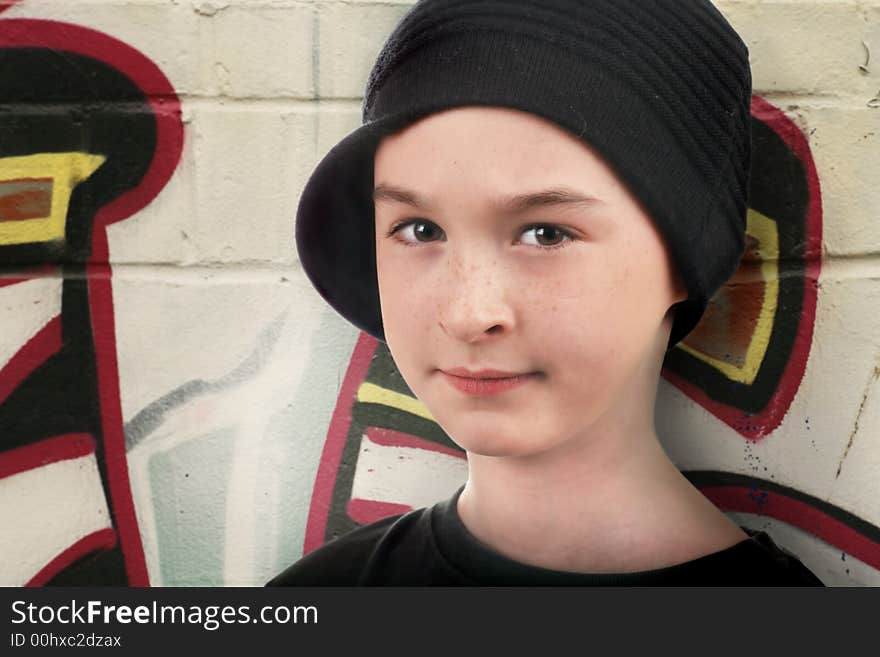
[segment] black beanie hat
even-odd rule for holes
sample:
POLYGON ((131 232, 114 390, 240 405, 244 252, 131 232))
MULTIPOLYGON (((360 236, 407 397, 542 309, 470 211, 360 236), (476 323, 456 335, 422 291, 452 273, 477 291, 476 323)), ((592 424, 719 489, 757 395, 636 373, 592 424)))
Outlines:
POLYGON ((357 327, 384 342, 376 271, 373 192, 373 157, 381 139, 432 113, 459 106, 497 106, 527 111, 556 123, 589 144, 613 169, 655 222, 687 288, 688 298, 677 305, 667 349, 674 347, 699 321, 711 296, 735 273, 744 250, 751 150, 750 119, 751 83, 748 49, 720 12, 707 0, 420 0, 404 15, 385 44, 371 72, 363 102, 363 124, 331 149, 315 169, 302 192, 295 221, 298 257, 308 277, 327 302, 357 327))

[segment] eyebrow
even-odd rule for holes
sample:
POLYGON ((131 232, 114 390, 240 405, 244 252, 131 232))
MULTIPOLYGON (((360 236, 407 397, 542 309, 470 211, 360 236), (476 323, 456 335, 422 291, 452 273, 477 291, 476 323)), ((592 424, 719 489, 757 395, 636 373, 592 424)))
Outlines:
MULTIPOLYGON (((537 208, 562 205, 588 207, 604 203, 600 199, 586 195, 564 188, 554 188, 533 192, 518 194, 500 199, 493 204, 499 212, 516 214, 537 208)), ((394 202, 406 204, 422 211, 430 211, 432 203, 415 192, 388 184, 379 184, 373 191, 374 202, 394 202)))

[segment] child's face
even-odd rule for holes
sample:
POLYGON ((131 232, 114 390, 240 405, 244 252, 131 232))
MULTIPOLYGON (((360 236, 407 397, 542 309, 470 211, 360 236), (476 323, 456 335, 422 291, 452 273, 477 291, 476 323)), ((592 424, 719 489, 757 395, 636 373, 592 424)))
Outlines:
POLYGON ((551 123, 527 113, 502 108, 465 107, 434 114, 383 140, 375 156, 375 187, 408 192, 421 202, 418 208, 395 193, 376 193, 376 255, 382 317, 387 345, 405 381, 454 441, 470 452, 495 456, 537 453, 575 436, 601 418, 626 420, 626 403, 635 403, 636 379, 657 356, 658 333, 665 320, 664 349, 671 324, 668 308, 686 296, 654 224, 614 174, 583 142, 551 123), (458 367, 541 373, 515 388, 493 395, 470 395, 458 390, 440 370, 458 367), (593 200, 501 208, 504 199, 549 190, 564 191, 593 200), (410 219, 418 220, 387 236, 393 226, 410 219))

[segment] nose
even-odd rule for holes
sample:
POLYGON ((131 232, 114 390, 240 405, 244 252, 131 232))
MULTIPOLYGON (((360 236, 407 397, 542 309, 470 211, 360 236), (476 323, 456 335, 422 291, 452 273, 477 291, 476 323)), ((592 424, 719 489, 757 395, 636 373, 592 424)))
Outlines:
POLYGON ((514 310, 508 300, 509 283, 503 267, 496 259, 487 257, 484 251, 482 255, 473 252, 469 255, 464 253, 452 254, 448 257, 445 274, 446 293, 439 309, 439 323, 446 334, 459 341, 471 343, 505 334, 512 329, 514 322, 514 310))

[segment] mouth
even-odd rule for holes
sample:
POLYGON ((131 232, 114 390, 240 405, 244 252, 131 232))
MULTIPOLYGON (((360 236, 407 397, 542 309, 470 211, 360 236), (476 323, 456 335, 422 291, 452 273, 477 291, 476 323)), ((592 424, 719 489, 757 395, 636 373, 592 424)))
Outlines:
POLYGON ((440 369, 441 374, 454 388, 468 395, 490 395, 499 394, 522 386, 538 377, 541 373, 535 372, 516 374, 507 374, 499 377, 497 370, 479 372, 474 375, 466 376, 450 373, 461 370, 444 371, 440 369))
POLYGON ((476 379, 507 379, 522 376, 527 376, 531 374, 536 374, 536 372, 512 372, 495 369, 484 369, 472 371, 462 367, 457 367, 440 370, 446 374, 463 378, 476 379))

